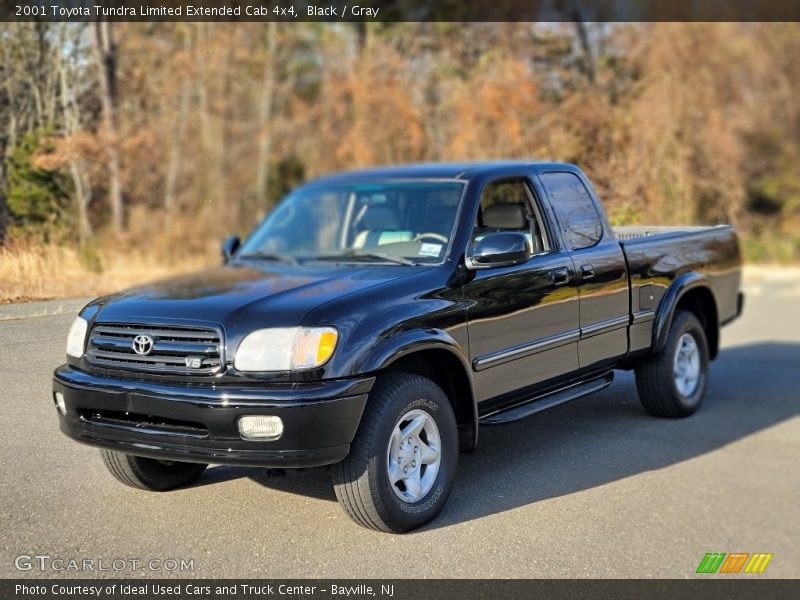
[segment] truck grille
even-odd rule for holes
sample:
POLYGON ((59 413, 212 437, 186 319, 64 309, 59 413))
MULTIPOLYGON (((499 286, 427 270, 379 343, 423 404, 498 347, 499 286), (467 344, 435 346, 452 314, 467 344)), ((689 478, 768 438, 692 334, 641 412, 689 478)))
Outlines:
POLYGON ((212 328, 172 325, 116 324, 104 323, 93 326, 86 354, 87 361, 98 366, 149 372, 199 375, 216 373, 221 369, 223 360, 221 352, 222 344, 220 332, 212 328), (139 341, 139 353, 134 350, 135 340, 139 341))

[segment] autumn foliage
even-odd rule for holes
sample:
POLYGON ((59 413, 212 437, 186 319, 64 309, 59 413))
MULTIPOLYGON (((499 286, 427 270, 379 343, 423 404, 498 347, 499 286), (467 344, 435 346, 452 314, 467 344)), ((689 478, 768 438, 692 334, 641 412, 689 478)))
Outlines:
POLYGON ((54 24, 0 25, 0 237, 6 247, 0 255, 0 298, 36 297, 66 293, 56 281, 51 292, 22 289, 31 272, 11 263, 33 248, 55 247, 88 273, 117 273, 126 262, 178 269, 216 259, 220 237, 231 232, 243 234, 293 185, 329 171, 391 163, 508 158, 538 158, 575 162, 588 171, 615 222, 667 224, 733 222, 743 234, 747 256, 757 260, 795 260, 800 257, 800 27, 794 23, 514 24, 405 23, 364 25, 180 23, 54 24))

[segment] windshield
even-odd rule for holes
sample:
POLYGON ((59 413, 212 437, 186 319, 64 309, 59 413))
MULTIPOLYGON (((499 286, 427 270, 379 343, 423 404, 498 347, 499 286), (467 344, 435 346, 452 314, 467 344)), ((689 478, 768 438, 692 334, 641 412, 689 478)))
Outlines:
POLYGON ((326 187, 311 187, 298 190, 282 201, 243 245, 238 257, 271 260, 330 260, 374 262, 390 262, 400 264, 437 264, 442 262, 453 231, 464 183, 451 181, 408 181, 410 182, 366 183, 326 187))

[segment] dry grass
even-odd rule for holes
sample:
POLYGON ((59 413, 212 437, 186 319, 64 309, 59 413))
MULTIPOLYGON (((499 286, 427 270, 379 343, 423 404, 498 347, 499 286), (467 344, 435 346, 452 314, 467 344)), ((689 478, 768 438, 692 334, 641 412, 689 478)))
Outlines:
POLYGON ((0 304, 6 303, 103 295, 135 285, 199 269, 213 263, 213 257, 206 255, 189 258, 171 259, 152 253, 133 254, 109 247, 100 249, 89 257, 74 248, 52 245, 15 245, 0 248, 0 304))

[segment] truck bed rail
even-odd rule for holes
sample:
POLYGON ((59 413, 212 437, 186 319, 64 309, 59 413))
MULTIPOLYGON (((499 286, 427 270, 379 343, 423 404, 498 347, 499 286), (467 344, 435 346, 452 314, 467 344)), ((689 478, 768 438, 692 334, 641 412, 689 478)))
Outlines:
POLYGON ((633 240, 648 237, 672 234, 674 235, 698 233, 698 232, 707 231, 722 227, 729 227, 729 225, 717 225, 713 226, 634 226, 612 227, 613 231, 616 238, 621 241, 633 240))

